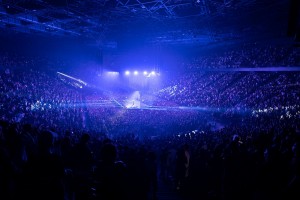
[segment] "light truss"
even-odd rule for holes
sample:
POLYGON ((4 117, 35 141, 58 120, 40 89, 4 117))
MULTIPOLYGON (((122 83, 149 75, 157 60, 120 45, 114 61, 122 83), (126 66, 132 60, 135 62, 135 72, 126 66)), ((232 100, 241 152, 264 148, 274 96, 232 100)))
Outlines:
POLYGON ((150 15, 155 16, 155 15, 158 11, 163 10, 166 15, 161 17, 175 18, 179 18, 178 17, 174 11, 175 8, 178 8, 186 6, 190 6, 199 7, 199 15, 210 13, 206 4, 206 0, 198 0, 199 2, 188 0, 177 1, 171 0, 142 0, 144 1, 138 0, 117 0, 117 3, 116 8, 122 9, 126 9, 130 11, 139 11, 146 12, 150 15))

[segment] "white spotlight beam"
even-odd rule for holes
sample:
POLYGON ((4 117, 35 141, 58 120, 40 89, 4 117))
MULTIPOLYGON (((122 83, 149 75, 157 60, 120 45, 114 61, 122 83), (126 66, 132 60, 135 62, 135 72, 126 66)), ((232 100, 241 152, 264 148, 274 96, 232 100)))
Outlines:
POLYGON ((79 82, 85 85, 87 85, 87 83, 79 79, 77 79, 73 77, 63 73, 59 72, 56 72, 59 74, 63 76, 67 77, 71 79, 79 82))

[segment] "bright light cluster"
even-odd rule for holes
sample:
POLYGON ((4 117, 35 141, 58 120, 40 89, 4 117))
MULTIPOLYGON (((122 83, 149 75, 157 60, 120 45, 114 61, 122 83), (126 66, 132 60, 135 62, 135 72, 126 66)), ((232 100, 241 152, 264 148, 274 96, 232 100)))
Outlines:
POLYGON ((157 76, 161 75, 157 72, 153 71, 149 72, 147 71, 143 71, 143 72, 135 70, 136 71, 130 71, 128 70, 123 73, 127 76, 134 75, 134 76, 143 75, 147 77, 157 76))

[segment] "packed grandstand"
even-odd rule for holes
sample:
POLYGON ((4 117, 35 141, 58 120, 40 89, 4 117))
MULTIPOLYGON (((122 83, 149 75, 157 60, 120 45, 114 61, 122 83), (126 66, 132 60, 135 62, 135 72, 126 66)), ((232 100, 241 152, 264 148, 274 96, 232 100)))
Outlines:
POLYGON ((185 66, 186 71, 165 82, 153 90, 141 90, 139 98, 132 101, 140 106, 127 107, 124 103, 132 91, 126 90, 110 91, 93 87, 91 83, 83 77, 73 78, 72 74, 61 76, 53 66, 62 65, 63 62, 6 53, 0 53, 0 113, 1 121, 0 128, 1 177, 1 196, 5 199, 20 199, 23 195, 35 199, 40 199, 42 195, 52 195, 56 199, 97 199, 108 193, 102 192, 97 170, 99 160, 104 159, 102 151, 109 143, 118 149, 114 159, 122 161, 122 165, 126 165, 126 175, 115 189, 130 199, 144 199, 150 195, 156 195, 157 181, 156 176, 181 192, 179 196, 189 199, 236 199, 241 195, 246 199, 270 199, 298 194, 299 179, 300 89, 300 53, 298 48, 270 47, 254 47, 239 51, 231 51, 224 54, 195 58, 192 62, 180 63, 185 66), (183 146, 188 146, 189 160, 188 174, 181 176, 178 153, 183 146), (58 156, 56 161, 48 166, 45 163, 54 161, 44 160, 44 146, 48 147, 47 139, 51 139, 50 152, 58 156), (33 192, 36 189, 45 193, 33 192), (35 159, 41 159, 41 164, 35 159))

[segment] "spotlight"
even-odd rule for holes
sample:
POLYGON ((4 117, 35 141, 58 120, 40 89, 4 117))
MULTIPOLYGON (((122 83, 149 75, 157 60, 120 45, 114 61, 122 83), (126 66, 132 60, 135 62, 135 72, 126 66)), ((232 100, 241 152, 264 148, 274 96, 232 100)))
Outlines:
POLYGON ((130 75, 130 71, 126 71, 125 74, 126 75, 130 75))
POLYGON ((134 71, 134 75, 138 75, 138 71, 134 71))
POLYGON ((155 75, 156 74, 154 70, 153 72, 152 70, 151 75, 155 75))
POLYGON ((146 71, 144 71, 143 74, 146 75, 149 73, 146 71))

